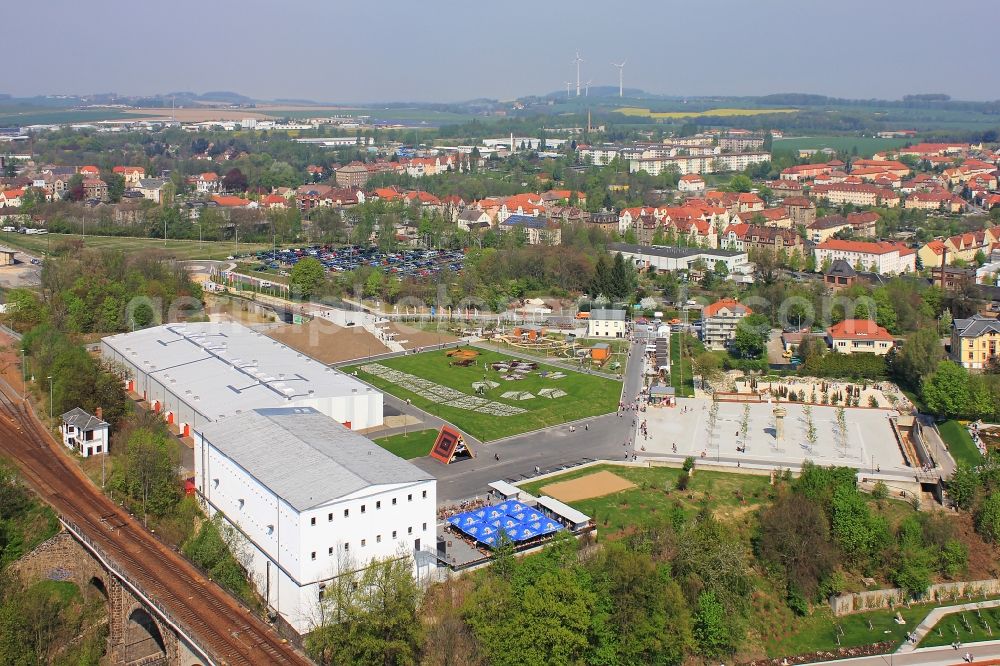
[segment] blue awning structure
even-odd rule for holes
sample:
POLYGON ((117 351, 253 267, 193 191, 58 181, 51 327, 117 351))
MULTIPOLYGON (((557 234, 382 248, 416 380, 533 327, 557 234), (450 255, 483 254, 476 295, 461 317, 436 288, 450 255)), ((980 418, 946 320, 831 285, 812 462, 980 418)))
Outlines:
POLYGON ((448 523, 478 542, 491 547, 497 545, 503 533, 515 544, 556 532, 563 528, 560 524, 533 508, 517 501, 507 501, 499 504, 454 515, 447 519, 448 523))

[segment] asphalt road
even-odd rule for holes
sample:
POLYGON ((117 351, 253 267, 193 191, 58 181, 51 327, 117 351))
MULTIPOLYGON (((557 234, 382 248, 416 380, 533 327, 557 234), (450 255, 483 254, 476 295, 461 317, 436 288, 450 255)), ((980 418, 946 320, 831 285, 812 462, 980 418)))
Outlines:
MULTIPOLYGON (((574 466, 596 459, 625 459, 626 453, 632 454, 632 448, 622 445, 634 436, 631 411, 620 417, 614 414, 575 421, 575 432, 570 431, 569 423, 484 444, 469 440, 477 457, 445 465, 428 457, 411 461, 438 479, 438 500, 441 505, 487 493, 487 483, 498 480, 518 481, 537 475, 536 468, 541 473, 574 466)), ((626 368, 623 393, 626 403, 637 395, 642 385, 642 346, 633 342, 631 359, 626 368)), ((432 427, 439 427, 441 421, 410 405, 406 405, 386 395, 386 404, 416 416, 432 427)))

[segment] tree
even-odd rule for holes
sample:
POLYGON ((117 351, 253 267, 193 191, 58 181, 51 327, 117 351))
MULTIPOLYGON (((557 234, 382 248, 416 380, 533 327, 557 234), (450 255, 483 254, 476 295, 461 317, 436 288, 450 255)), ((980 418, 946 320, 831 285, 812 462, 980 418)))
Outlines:
POLYGON ((913 389, 919 389, 924 378, 935 372, 939 363, 944 358, 944 351, 935 328, 930 326, 920 328, 906 339, 906 344, 900 349, 892 352, 889 359, 891 372, 899 380, 913 389))
POLYGON ((704 388, 707 382, 711 382, 717 380, 721 375, 721 361, 718 355, 708 350, 705 350, 692 356, 691 360, 693 373, 700 376, 702 388, 704 388))
POLYGON ((980 480, 976 469, 965 463, 959 463, 952 477, 948 482, 947 487, 948 496, 960 509, 967 510, 972 507, 977 497, 980 480))
POLYGON ((921 393, 926 406, 931 413, 948 417, 968 415, 972 403, 970 391, 969 375, 965 368, 951 361, 943 361, 938 365, 937 369, 924 380, 921 393))
POLYGON ((341 576, 346 584, 330 583, 321 601, 321 619, 306 639, 306 649, 320 664, 363 664, 404 665, 416 663, 421 631, 421 622, 417 615, 419 591, 411 573, 413 564, 409 556, 373 560, 361 573, 348 573, 341 576))
POLYGON ((222 180, 222 186, 225 191, 238 193, 247 191, 248 179, 239 168, 233 168, 226 173, 222 180))
POLYGON ((763 355, 770 332, 770 327, 766 317, 758 314, 752 314, 743 318, 737 325, 732 345, 740 358, 758 358, 763 355))
POLYGON ((294 294, 303 299, 309 299, 323 282, 325 278, 325 270, 322 264, 318 259, 311 257, 305 257, 297 262, 291 270, 289 282, 294 294))
POLYGON ((119 203, 121 200, 126 188, 125 180, 123 175, 116 173, 112 173, 107 175, 104 179, 107 185, 108 199, 110 203, 119 203))
POLYGON ((810 599, 815 598, 820 584, 833 570, 837 563, 836 549, 831 540, 829 524, 822 507, 811 499, 789 492, 780 494, 776 501, 761 512, 760 520, 761 530, 757 542, 757 550, 763 560, 781 567, 787 580, 790 592, 795 591, 810 599))
POLYGON ((180 498, 180 488, 176 471, 178 462, 176 449, 171 448, 169 439, 162 431, 140 426, 129 434, 122 463, 118 464, 112 474, 111 486, 122 491, 134 501, 140 502, 145 522, 147 514, 164 515, 180 498))
POLYGON ((702 592, 698 597, 698 608, 695 615, 694 636, 697 643, 699 653, 707 657, 721 657, 732 653, 736 647, 734 637, 730 629, 731 620, 727 615, 726 610, 716 597, 714 592, 702 592))
POLYGON ((737 174, 732 177, 727 186, 730 192, 749 193, 753 187, 753 182, 746 174, 737 174))
POLYGON ((975 527, 977 532, 987 541, 995 544, 1000 542, 1000 491, 994 491, 987 496, 978 509, 975 514, 975 527))

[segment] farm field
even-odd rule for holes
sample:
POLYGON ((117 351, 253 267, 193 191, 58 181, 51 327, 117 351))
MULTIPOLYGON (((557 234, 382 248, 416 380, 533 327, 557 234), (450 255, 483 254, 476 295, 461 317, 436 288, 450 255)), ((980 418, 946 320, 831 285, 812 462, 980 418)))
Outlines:
POLYGON ((82 109, 39 107, 0 106, 0 126, 6 126, 13 125, 17 126, 51 124, 62 124, 95 122, 103 120, 138 119, 152 116, 144 112, 133 112, 111 109, 82 109))
POLYGON ((616 112, 627 116, 640 117, 646 117, 656 119, 673 119, 699 117, 744 117, 762 115, 790 113, 796 113, 799 109, 756 109, 720 108, 697 111, 655 112, 647 108, 631 107, 622 107, 613 110, 616 112))
POLYGON ((874 153, 901 147, 913 142, 913 140, 901 139, 885 139, 874 137, 846 136, 817 136, 815 137, 800 137, 776 139, 772 143, 772 151, 790 151, 796 153, 800 150, 804 150, 829 148, 840 152, 855 153, 869 159, 874 153))
POLYGON ((470 349, 465 360, 447 355, 447 351, 439 350, 397 357, 373 363, 362 363, 342 368, 346 373, 357 372, 359 378, 396 397, 411 400, 414 405, 452 423, 459 429, 482 441, 489 441, 571 421, 616 411, 620 397, 621 383, 612 379, 580 373, 531 361, 522 361, 535 367, 520 372, 496 370, 491 365, 513 361, 516 356, 478 349, 470 349), (473 383, 482 386, 478 392, 473 383), (457 364, 469 362, 465 368, 457 364), (521 379, 506 379, 519 375, 521 379))
POLYGON ((284 110, 277 108, 268 111, 269 115, 277 117, 285 117, 298 119, 320 117, 328 117, 333 115, 354 117, 363 116, 369 116, 373 119, 395 121, 426 122, 430 124, 459 123, 471 120, 474 116, 470 114, 464 114, 431 109, 409 108, 344 108, 319 107, 315 109, 299 108, 292 110, 284 110))
MULTIPOLYGON (((223 260, 232 255, 235 248, 234 243, 229 241, 205 241, 201 243, 196 240, 167 240, 166 245, 162 239, 129 237, 120 237, 66 234, 23 235, 9 232, 0 234, 0 243, 38 255, 45 255, 51 247, 64 240, 82 240, 86 248, 105 248, 133 252, 145 250, 162 250, 181 260, 201 259, 212 260, 223 260)), ((239 246, 240 252, 253 252, 259 249, 269 249, 271 245, 243 243, 239 246)))

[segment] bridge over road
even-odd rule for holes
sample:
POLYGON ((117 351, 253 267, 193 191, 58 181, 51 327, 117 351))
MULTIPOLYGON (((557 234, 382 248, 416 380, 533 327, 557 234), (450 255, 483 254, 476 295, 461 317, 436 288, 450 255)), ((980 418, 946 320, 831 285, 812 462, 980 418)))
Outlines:
POLYGON ((57 566, 86 593, 99 594, 106 600, 110 619, 109 656, 113 664, 227 665, 306 665, 311 663, 267 625, 172 549, 163 544, 99 491, 74 463, 68 460, 51 436, 11 388, 0 380, 0 454, 11 459, 40 497, 56 510, 65 529, 19 564, 22 570, 38 575, 57 566))

